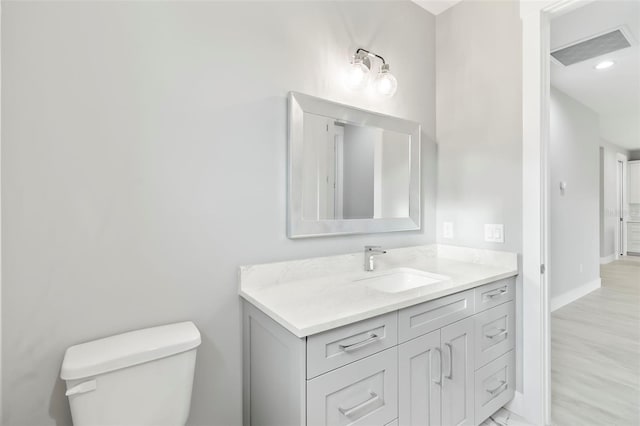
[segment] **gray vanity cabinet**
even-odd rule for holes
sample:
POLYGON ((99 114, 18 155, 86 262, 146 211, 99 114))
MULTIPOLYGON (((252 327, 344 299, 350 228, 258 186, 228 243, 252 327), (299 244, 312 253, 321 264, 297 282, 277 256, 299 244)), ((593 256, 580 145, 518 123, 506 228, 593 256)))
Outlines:
POLYGON ((473 318, 468 318, 399 345, 399 417, 399 426, 445 425, 450 426, 472 426, 474 422, 474 323, 473 318))
POLYGON ((468 318, 445 327, 441 331, 443 358, 442 401, 442 425, 461 426, 474 426, 474 318, 468 318))
POLYGON ((248 302, 244 302, 243 353, 243 420, 245 426, 415 426, 420 425, 443 426, 472 426, 480 424, 490 415, 513 398, 515 385, 515 339, 514 278, 509 278, 305 337, 299 338, 248 302))
POLYGON ((441 403, 442 363, 441 338, 440 329, 430 333, 401 344, 398 353, 399 388, 398 392, 399 400, 399 425, 403 426, 412 425, 441 425, 441 403))

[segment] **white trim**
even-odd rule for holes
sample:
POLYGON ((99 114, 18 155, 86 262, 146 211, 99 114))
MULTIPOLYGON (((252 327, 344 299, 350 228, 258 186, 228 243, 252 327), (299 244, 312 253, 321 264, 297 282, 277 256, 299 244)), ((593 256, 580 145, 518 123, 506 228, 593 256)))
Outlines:
POLYGON ((619 213, 623 219, 622 224, 622 235, 619 234, 619 229, 618 227, 614 235, 615 243, 615 252, 614 250, 615 260, 619 259, 621 255, 619 252, 620 243, 619 239, 622 238, 622 255, 627 254, 627 227, 628 215, 627 190, 628 192, 627 177, 628 157, 616 151, 616 209, 619 207, 617 194, 620 189, 622 198, 621 203, 623 207, 623 211, 619 213), (618 171, 618 162, 622 162, 622 182, 620 182, 618 171))
POLYGON ((523 416, 520 413, 524 412, 524 395, 520 392, 516 391, 512 400, 505 405, 505 408, 511 412, 521 417, 523 416))
MULTIPOLYGON (((548 424, 547 416, 550 392, 548 384, 549 360, 548 302, 546 274, 541 274, 540 269, 542 264, 548 265, 547 259, 545 224, 546 214, 546 167, 543 132, 543 96, 549 89, 544 90, 544 82, 542 59, 545 54, 542 49, 546 41, 548 51, 548 22, 545 27, 542 10, 555 2, 533 2, 522 0, 520 6, 523 32, 522 36, 523 110, 523 209, 522 330, 523 336, 522 359, 522 390, 524 403, 521 411, 516 413, 531 423, 537 425, 548 424)), ((550 58, 547 52, 546 59, 550 58)))
MULTIPOLYGON (((2 302, 2 247, 1 240, 2 242, 1 233, 2 224, 1 211, 2 199, 0 194, 0 425, 3 424, 3 408, 2 377, 3 379, 2 372, 2 308, 1 310, 2 302)), ((0 24, 1 22, 2 6, 0 2, 0 24)), ((1 23, 0 25, 0 47, 1 45, 1 23)), ((0 130, 1 128, 1 108, 0 106, 0 130)), ((0 99, 1 97, 2 89, 0 84, 0 99)), ((2 151, 1 148, 1 139, 0 142, 0 152, 2 151)), ((0 70, 1 68, 1 58, 0 60, 0 70)), ((0 83, 1 81, 1 71, 0 73, 0 83)), ((0 180, 0 187, 1 185, 1 178, 0 180)), ((1 161, 1 154, 0 159, 1 161)))
POLYGON ((601 278, 586 283, 576 288, 566 292, 560 295, 553 297, 550 304, 551 306, 551 313, 562 307, 577 300, 595 290, 599 289, 601 286, 601 278))
POLYGON ((549 230, 548 159, 550 92, 550 16, 555 17, 587 4, 590 0, 520 0, 520 14, 522 22, 522 54, 523 102, 522 106, 523 126, 523 223, 522 292, 523 305, 522 312, 523 323, 522 327, 523 341, 522 355, 523 375, 522 382, 523 406, 518 414, 534 425, 549 425, 551 421, 550 348, 549 264, 548 259, 549 230), (543 275, 540 270, 542 264, 548 269, 543 275))
POLYGON ((614 253, 607 256, 603 257, 600 258, 600 264, 602 265, 610 263, 616 260, 616 254, 614 253))

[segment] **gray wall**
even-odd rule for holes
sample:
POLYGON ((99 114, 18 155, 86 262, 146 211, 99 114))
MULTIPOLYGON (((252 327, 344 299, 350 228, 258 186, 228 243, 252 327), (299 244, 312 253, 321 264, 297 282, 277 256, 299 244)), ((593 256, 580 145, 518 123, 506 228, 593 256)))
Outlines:
POLYGON ((600 178, 599 182, 600 230, 600 257, 603 258, 615 254, 615 249, 616 243, 615 238, 619 221, 619 215, 617 203, 617 154, 621 154, 629 158, 629 151, 616 145, 600 139, 600 178))
MULTIPOLYGON (((438 15, 436 25, 436 75, 438 165, 437 210, 437 239, 444 243, 522 253, 522 118, 521 25, 518 2, 465 1, 438 15), (484 242, 484 224, 503 223, 505 232, 505 244, 484 242), (442 239, 442 225, 445 221, 454 223, 454 239, 442 239)), ((518 386, 521 387, 521 363, 517 362, 518 386)), ((521 307, 521 300, 517 299, 517 308, 521 307)), ((521 332, 517 344, 521 348, 521 332)))
POLYGON ((549 151, 550 205, 550 294, 552 299, 562 295, 599 278, 599 146, 600 142, 598 117, 596 113, 552 87, 550 107, 550 147, 549 151), (561 181, 568 183, 565 192, 561 193, 559 185, 561 181))
POLYGON ((630 155, 629 160, 633 161, 636 160, 640 160, 640 150, 634 150, 630 152, 630 155))
POLYGON ((495 2, 475 1, 461 3, 438 16, 436 41, 437 97, 438 189, 437 224, 439 241, 468 246, 521 252, 522 185, 521 52, 521 27, 517 2, 495 2), (484 226, 488 223, 501 223, 505 225, 505 244, 484 243, 484 226), (442 239, 442 225, 443 221, 454 222, 454 240, 442 239))
MULTIPOLYGON (((187 319, 194 320, 202 332, 190 423, 194 425, 239 425, 241 421, 241 327, 236 275, 238 265, 360 251, 365 243, 396 247, 434 242, 435 152, 434 17, 411 2, 235 2, 2 2, 2 293, 4 426, 70 424, 70 416, 58 373, 64 350, 68 345, 127 330, 187 319), (291 89, 423 123, 423 153, 424 231, 291 241, 285 237, 286 131, 286 94, 291 89), (392 99, 378 100, 346 91, 339 80, 351 53, 360 45, 384 54, 399 82, 398 92, 392 99)), ((520 205, 518 200, 509 200, 508 207, 520 205)))

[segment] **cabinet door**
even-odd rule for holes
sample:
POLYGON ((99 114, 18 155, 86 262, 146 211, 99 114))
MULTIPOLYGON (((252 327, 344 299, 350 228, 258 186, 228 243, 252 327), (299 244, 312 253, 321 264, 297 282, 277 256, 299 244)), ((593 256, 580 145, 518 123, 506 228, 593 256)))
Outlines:
POLYGON ((399 346, 399 386, 398 390, 399 402, 398 422, 400 426, 428 426, 436 426, 441 424, 441 394, 442 372, 442 354, 440 348, 440 329, 404 343, 399 346))
POLYGON ((474 425, 474 372, 475 368, 474 355, 474 318, 468 318, 445 327, 441 331, 443 362, 442 403, 442 424, 448 426, 474 425))

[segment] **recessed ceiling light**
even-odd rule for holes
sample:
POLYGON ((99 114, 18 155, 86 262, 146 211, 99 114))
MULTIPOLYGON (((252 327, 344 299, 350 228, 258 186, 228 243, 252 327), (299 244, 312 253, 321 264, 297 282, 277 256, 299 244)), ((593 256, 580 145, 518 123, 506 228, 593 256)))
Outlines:
POLYGON ((597 64, 594 68, 598 70, 601 70, 606 69, 612 67, 615 63, 615 62, 610 60, 606 60, 597 64))

